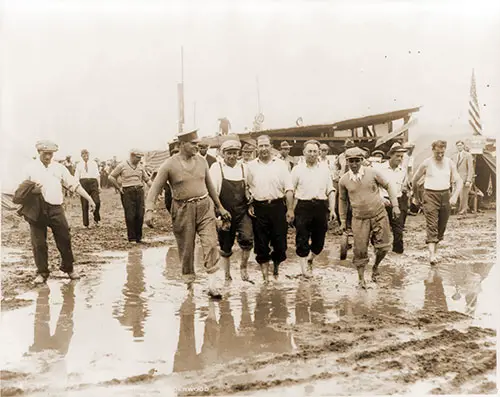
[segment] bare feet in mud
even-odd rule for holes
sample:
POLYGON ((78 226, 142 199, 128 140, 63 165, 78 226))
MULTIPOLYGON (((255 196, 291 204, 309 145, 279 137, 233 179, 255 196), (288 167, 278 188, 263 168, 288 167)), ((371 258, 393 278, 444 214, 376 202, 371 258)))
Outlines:
POLYGON ((378 271, 373 271, 372 276, 372 282, 377 283, 379 275, 380 275, 378 271))
POLYGON ((359 288, 365 290, 367 289, 366 283, 364 279, 363 280, 359 280, 358 285, 359 288))

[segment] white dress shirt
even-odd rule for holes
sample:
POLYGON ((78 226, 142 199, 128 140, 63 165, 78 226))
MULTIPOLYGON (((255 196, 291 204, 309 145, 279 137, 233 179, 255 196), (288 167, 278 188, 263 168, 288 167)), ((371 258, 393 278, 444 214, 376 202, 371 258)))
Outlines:
POLYGON ((285 197, 286 191, 292 191, 293 189, 291 174, 288 170, 287 164, 282 160, 275 157, 267 163, 262 162, 259 158, 255 159, 248 163, 247 168, 247 185, 254 200, 260 201, 273 200, 285 197))
POLYGON ((47 168, 38 158, 28 165, 25 172, 25 179, 42 185, 41 192, 44 199, 47 203, 54 205, 63 205, 63 198, 62 185, 74 192, 79 185, 79 181, 69 173, 68 169, 62 164, 55 162, 51 162, 47 168))
POLYGON ((89 160, 87 163, 87 170, 85 170, 85 161, 81 160, 83 161, 80 162, 76 165, 75 176, 78 180, 81 179, 88 179, 86 178, 94 179, 98 179, 98 181, 100 177, 99 170, 97 163, 95 161, 89 160))
POLYGON ((325 164, 318 161, 315 165, 310 166, 304 161, 295 166, 292 170, 292 182, 294 189, 294 194, 297 199, 304 200, 310 200, 314 199, 321 200, 327 200, 329 194, 334 190, 330 170, 325 164))
MULTIPOLYGON (((390 166, 389 161, 380 164, 376 167, 390 183, 396 191, 396 195, 398 198, 402 196, 402 190, 403 186, 407 183, 407 169, 401 164, 394 169, 390 166)), ((380 193, 381 197, 389 197, 388 191, 380 186, 380 193)))
POLYGON ((209 170, 210 174, 210 177, 218 195, 219 195, 221 191, 223 176, 222 178, 221 167, 224 175, 224 179, 232 181, 240 181, 245 179, 246 172, 246 164, 238 163, 233 167, 228 166, 224 160, 221 162, 217 162, 213 163, 209 170))

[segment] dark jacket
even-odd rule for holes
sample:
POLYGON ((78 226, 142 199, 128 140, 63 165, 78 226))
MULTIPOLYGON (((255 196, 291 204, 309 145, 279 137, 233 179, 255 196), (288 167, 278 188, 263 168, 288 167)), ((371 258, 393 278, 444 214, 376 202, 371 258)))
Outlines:
POLYGON ((22 207, 17 211, 19 215, 23 216, 25 220, 31 223, 42 221, 45 217, 45 203, 41 193, 34 193, 33 191, 36 186, 36 183, 28 180, 26 180, 20 184, 14 194, 13 203, 22 205, 22 207))

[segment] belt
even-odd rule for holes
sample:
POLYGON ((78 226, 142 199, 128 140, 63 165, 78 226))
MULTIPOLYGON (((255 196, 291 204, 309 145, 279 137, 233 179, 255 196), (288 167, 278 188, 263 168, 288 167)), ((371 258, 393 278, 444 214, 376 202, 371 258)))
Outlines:
POLYGON ((442 190, 439 190, 425 189, 425 191, 440 193, 449 192, 450 190, 450 188, 442 190))
POLYGON ((142 190, 143 188, 143 186, 141 185, 134 185, 136 186, 131 186, 123 187, 124 190, 127 189, 142 190))
POLYGON ((285 201, 284 200, 283 196, 282 198, 266 200, 254 200, 254 203, 264 205, 270 205, 285 201))
POLYGON ((326 203, 329 201, 325 199, 309 199, 305 200, 301 199, 298 199, 298 202, 316 203, 326 203))
POLYGON ((182 203, 186 203, 197 202, 202 200, 208 197, 208 193, 202 196, 196 197, 194 197, 189 199, 183 200, 175 199, 174 197, 174 200, 182 203))

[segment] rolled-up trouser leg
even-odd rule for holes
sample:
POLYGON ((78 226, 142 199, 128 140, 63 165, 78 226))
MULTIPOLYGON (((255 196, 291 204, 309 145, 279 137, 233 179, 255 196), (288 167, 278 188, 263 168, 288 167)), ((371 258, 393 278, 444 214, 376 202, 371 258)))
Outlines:
POLYGON ((236 228, 237 238, 237 242, 240 248, 245 251, 250 251, 253 247, 253 243, 254 239, 252 221, 249 215, 245 212, 242 216, 238 218, 236 228))
POLYGON ((441 204, 439 209, 438 218, 438 230, 437 237, 438 241, 443 240, 447 224, 450 214, 451 207, 449 202, 450 198, 450 191, 446 191, 441 193, 441 204))
POLYGON ((441 205, 440 195, 439 192, 429 190, 425 190, 423 197, 423 209, 426 222, 426 244, 432 243, 436 243, 439 241, 438 236, 438 228, 439 212, 441 205))
POLYGON ((375 249, 376 254, 379 255, 383 253, 387 253, 389 251, 391 244, 391 229, 388 216, 386 211, 382 211, 376 216, 370 219, 370 226, 371 242, 375 249))
POLYGON ((179 258, 182 264, 182 274, 185 282, 191 282, 195 280, 194 258, 194 254, 196 230, 196 207, 191 203, 183 203, 173 200, 171 209, 173 228, 173 232, 178 246, 179 258))
POLYGON ((271 225, 272 228, 271 233, 271 245, 273 249, 271 256, 272 261, 276 264, 279 264, 286 260, 287 240, 288 225, 286 219, 286 207, 285 203, 280 201, 270 209, 271 225))
POLYGON ((311 228, 311 250, 313 254, 318 255, 321 253, 324 247, 326 233, 328 229, 328 202, 326 201, 324 202, 318 202, 314 204, 313 216, 311 228))
POLYGON ((356 268, 364 268, 369 261, 368 254, 368 247, 370 240, 370 219, 360 219, 353 217, 352 220, 353 242, 353 263, 356 268))
POLYGON ((219 250, 217 236, 215 212, 211 199, 209 197, 194 203, 188 203, 193 206, 196 214, 196 232, 198 233, 202 247, 203 253, 204 267, 207 273, 210 274, 215 273, 219 267, 219 250))

